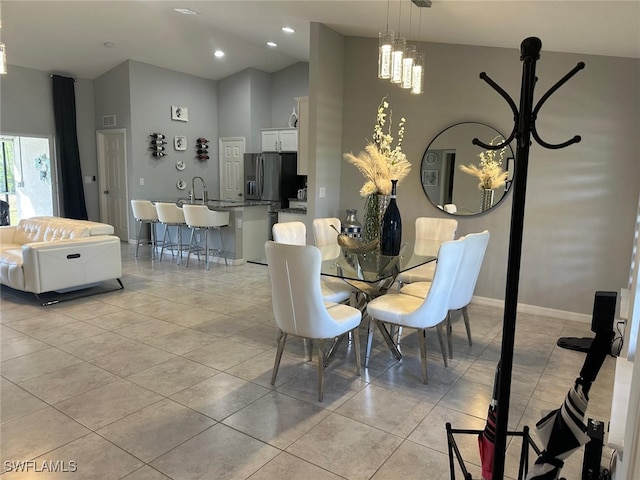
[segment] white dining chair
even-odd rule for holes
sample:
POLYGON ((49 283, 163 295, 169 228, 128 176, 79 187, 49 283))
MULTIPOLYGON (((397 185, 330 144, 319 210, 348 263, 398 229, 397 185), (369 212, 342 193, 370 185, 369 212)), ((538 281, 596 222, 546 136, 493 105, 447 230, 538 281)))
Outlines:
POLYGON ((150 242, 152 250, 152 259, 154 259, 156 254, 156 246, 157 242, 156 237, 156 226, 158 222, 158 217, 155 205, 151 201, 147 200, 134 199, 130 201, 134 218, 139 225, 137 235, 135 257, 138 257, 139 248, 141 240, 141 235, 144 224, 148 224, 150 228, 150 242))
POLYGON ((165 226, 159 261, 162 261, 164 251, 166 246, 171 247, 172 251, 176 246, 178 255, 177 264, 181 264, 181 258, 183 249, 182 238, 182 227, 186 225, 183 210, 174 203, 162 202, 157 202, 155 205, 158 216, 159 222, 165 226), (176 241, 171 240, 171 236, 169 231, 170 227, 175 227, 176 233, 176 241))
POLYGON ((426 329, 436 327, 444 363, 447 367, 447 358, 442 331, 443 324, 447 317, 451 293, 462 259, 466 244, 464 239, 441 243, 438 253, 438 260, 431 286, 425 298, 418 297, 401 293, 388 293, 370 301, 367 306, 367 312, 376 323, 385 341, 397 359, 403 358, 384 324, 388 324, 399 327, 417 329, 420 351, 423 383, 427 384, 426 329))
MULTIPOLYGON (((274 241, 280 243, 299 245, 306 245, 306 225, 302 222, 295 221, 293 222, 279 222, 273 225, 272 230, 274 241)), ((322 291, 325 301, 339 303, 346 302, 350 300, 353 288, 341 279, 332 277, 322 277, 321 282, 322 291)))
POLYGON ((313 342, 317 345, 318 357, 318 401, 322 402, 324 392, 326 349, 327 341, 351 332, 354 340, 353 344, 356 363, 356 374, 360 376, 360 354, 359 327, 362 315, 359 309, 343 304, 326 302, 323 297, 320 279, 322 257, 319 249, 314 246, 287 244, 269 241, 265 245, 265 249, 272 288, 272 301, 275 320, 279 330, 277 351, 271 381, 271 385, 275 383, 285 344, 288 335, 294 335, 313 342))
MULTIPOLYGON (((338 233, 341 232, 341 223, 340 219, 334 217, 314 218, 312 223, 315 245, 319 247, 323 247, 325 250, 329 247, 334 247, 337 255, 341 255, 342 251, 338 244, 337 237, 338 233)), ((323 283, 324 287, 329 288, 333 291, 340 292, 340 296, 344 296, 346 291, 349 295, 353 294, 358 295, 361 291, 357 286, 361 282, 353 282, 350 284, 339 278, 323 277, 323 283)))
MULTIPOLYGON (((452 290, 447 321, 447 338, 449 357, 453 359, 452 320, 451 313, 460 309, 464 322, 469 346, 472 346, 472 338, 468 310, 468 306, 471 302, 490 237, 490 231, 485 230, 482 232, 469 234, 464 237, 467 243, 460 268, 452 290)), ((431 287, 431 282, 416 282, 405 286, 399 292, 412 295, 424 298, 431 287)))
POLYGON ((182 207, 186 223, 192 229, 190 237, 189 250, 186 266, 189 267, 189 260, 191 251, 200 251, 194 241, 195 233, 197 230, 204 231, 205 268, 209 271, 210 259, 209 239, 208 235, 210 230, 217 230, 222 249, 218 250, 214 250, 214 253, 220 253, 224 256, 225 262, 225 266, 229 264, 226 256, 222 229, 229 225, 229 219, 230 215, 229 211, 219 211, 211 210, 205 205, 194 205, 186 204, 182 207))
MULTIPOLYGON (((423 217, 418 217, 415 221, 415 235, 414 250, 416 254, 423 255, 436 255, 440 246, 443 242, 453 240, 458 226, 458 220, 451 218, 423 217)), ((432 281, 436 265, 435 261, 426 264, 401 273, 397 276, 398 288, 399 290, 404 284, 423 281, 432 281)))

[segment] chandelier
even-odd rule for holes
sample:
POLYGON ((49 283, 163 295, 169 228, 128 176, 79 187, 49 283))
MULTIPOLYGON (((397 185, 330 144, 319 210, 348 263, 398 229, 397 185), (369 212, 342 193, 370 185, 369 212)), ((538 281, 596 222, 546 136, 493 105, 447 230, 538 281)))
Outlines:
MULTIPOLYGON (((413 94, 422 94, 424 78, 424 55, 415 44, 408 43, 406 38, 400 36, 400 27, 402 11, 402 0, 399 4, 398 27, 397 36, 389 27, 389 12, 390 0, 387 1, 387 24, 385 32, 379 32, 378 67, 378 78, 388 80, 413 94)), ((431 0, 410 0, 416 7, 431 7, 431 0)), ((411 5, 410 7, 409 37, 411 34, 411 5)), ((421 9, 418 38, 420 42, 421 22, 421 9)))
POLYGON ((5 75, 3 74, 7 74, 7 66, 6 53, 5 44, 1 42, 0 43, 0 74, 5 75))

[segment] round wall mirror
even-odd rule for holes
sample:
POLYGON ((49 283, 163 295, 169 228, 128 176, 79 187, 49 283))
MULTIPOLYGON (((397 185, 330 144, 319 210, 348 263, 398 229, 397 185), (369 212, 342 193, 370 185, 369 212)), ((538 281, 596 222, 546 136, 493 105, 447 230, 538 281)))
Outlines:
POLYGON ((427 147, 422 159, 420 172, 422 186, 426 195, 433 204, 450 214, 465 216, 479 214, 492 208, 501 202, 509 191, 512 184, 514 171, 514 152, 510 145, 498 150, 487 150, 472 143, 474 137, 487 144, 499 145, 506 139, 498 130, 486 124, 475 122, 461 122, 447 127, 434 137, 427 147))

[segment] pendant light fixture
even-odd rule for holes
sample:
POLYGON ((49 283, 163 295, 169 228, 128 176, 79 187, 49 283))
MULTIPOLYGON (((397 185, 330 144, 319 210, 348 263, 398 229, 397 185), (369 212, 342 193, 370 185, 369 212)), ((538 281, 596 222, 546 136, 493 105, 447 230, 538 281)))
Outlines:
MULTIPOLYGON (((397 37, 388 27, 389 19, 390 0, 387 0, 387 22, 385 32, 379 32, 378 59, 378 78, 388 80, 413 94, 423 94, 424 62, 424 56, 417 45, 407 43, 407 39, 400 36, 402 11, 402 0, 399 3, 399 11, 397 37)), ((431 7, 431 0, 410 0, 413 4, 420 8, 431 7)), ((418 44, 421 40, 421 21, 422 11, 420 11, 420 21, 418 37, 418 44)), ((411 9, 410 7, 409 30, 408 36, 411 37, 411 9)))
POLYGON ((424 74, 423 67, 424 58, 422 53, 417 53, 414 62, 412 69, 412 77, 411 94, 423 94, 423 78, 424 74))
MULTIPOLYGON (((424 81, 424 57, 423 53, 418 50, 416 54, 412 68, 411 90, 410 93, 418 95, 423 93, 424 89, 423 85, 424 81)), ((419 22, 418 43, 422 42, 421 41, 421 26, 422 10, 420 10, 419 22)))
POLYGON ((7 68, 6 51, 5 44, 1 42, 0 43, 0 74, 7 74, 7 68))
POLYGON ((386 29, 384 33, 380 32, 379 35, 378 69, 378 78, 383 79, 391 79, 392 54, 394 39, 394 32, 389 30, 388 26, 389 16, 389 4, 390 0, 388 0, 387 7, 387 18, 386 29))
POLYGON ((398 29, 398 35, 395 39, 392 54, 392 66, 390 82, 396 84, 402 84, 402 79, 403 61, 406 45, 406 38, 400 37, 402 9, 402 3, 400 2, 399 6, 398 29))

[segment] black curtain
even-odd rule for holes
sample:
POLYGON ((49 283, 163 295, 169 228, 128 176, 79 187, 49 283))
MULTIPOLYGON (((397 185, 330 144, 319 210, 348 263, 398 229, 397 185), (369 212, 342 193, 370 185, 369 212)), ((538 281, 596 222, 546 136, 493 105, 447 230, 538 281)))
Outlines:
POLYGON ((56 132, 56 140, 59 157, 63 214, 65 217, 84 220, 88 219, 85 201, 83 182, 77 138, 76 109, 74 83, 75 79, 52 74, 53 82, 53 97, 56 132))

